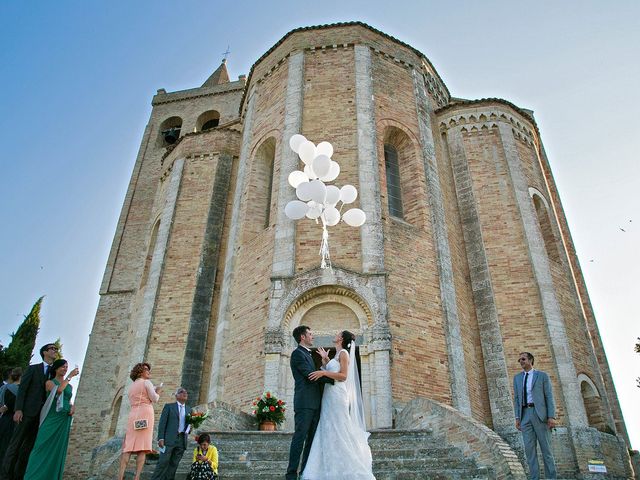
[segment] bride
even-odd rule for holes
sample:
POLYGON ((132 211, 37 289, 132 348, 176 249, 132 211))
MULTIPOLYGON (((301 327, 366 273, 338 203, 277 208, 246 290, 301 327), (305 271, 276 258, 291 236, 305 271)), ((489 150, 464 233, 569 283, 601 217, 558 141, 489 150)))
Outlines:
POLYGON ((325 385, 322 401, 320 418, 302 478, 308 480, 332 479, 345 478, 363 480, 375 479, 372 472, 372 460, 371 451, 367 442, 369 434, 366 430, 362 400, 355 358, 355 335, 347 330, 337 334, 334 340, 336 351, 335 357, 329 361, 328 353, 322 348, 318 349, 323 365, 322 370, 312 372, 309 376, 310 380, 314 381, 324 376, 334 379, 334 384, 325 385))

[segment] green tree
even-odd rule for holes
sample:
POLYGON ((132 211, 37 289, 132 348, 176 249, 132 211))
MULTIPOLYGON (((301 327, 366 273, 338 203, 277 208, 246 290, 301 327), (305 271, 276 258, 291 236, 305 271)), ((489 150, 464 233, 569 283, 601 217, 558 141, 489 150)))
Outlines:
POLYGON ((0 357, 1 367, 1 372, 12 367, 20 367, 24 368, 28 366, 32 357, 36 339, 39 330, 40 322, 40 310, 44 297, 40 297, 35 303, 30 311, 16 331, 11 336, 11 341, 7 347, 3 349, 0 357))
POLYGON ((57 353, 56 359, 60 359, 63 358, 62 348, 63 346, 60 338, 57 338, 54 343, 58 350, 57 353))

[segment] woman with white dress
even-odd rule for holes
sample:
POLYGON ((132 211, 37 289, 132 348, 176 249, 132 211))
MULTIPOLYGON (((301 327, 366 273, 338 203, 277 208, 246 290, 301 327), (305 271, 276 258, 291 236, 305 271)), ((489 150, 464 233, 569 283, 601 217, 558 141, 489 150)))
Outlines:
POLYGON ((334 358, 329 360, 327 352, 321 348, 317 349, 323 360, 322 370, 312 372, 308 377, 313 381, 324 376, 334 379, 334 384, 325 385, 322 401, 320 418, 302 478, 306 480, 314 480, 347 478, 355 480, 366 480, 375 479, 372 470, 372 460, 371 451, 367 442, 369 435, 366 429, 355 356, 355 336, 350 332, 345 330, 337 334, 334 340, 336 351, 334 358))

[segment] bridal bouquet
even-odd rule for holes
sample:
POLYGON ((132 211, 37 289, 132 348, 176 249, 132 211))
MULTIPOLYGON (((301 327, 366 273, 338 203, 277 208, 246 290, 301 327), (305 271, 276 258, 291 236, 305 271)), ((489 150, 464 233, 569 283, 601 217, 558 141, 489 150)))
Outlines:
POLYGON ((192 429, 198 429, 207 418, 208 418, 209 414, 208 412, 199 412, 193 411, 186 416, 186 423, 192 426, 192 429))
POLYGON ((252 413, 256 416, 258 422, 270 421, 280 425, 285 419, 284 413, 286 410, 285 403, 267 390, 262 396, 257 398, 253 403, 254 409, 252 413))

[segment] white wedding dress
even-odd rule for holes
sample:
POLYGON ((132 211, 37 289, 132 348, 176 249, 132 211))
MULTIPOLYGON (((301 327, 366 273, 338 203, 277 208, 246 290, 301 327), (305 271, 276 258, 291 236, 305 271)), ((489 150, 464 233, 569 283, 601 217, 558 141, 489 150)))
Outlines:
MULTIPOLYGON (((347 380, 325 385, 322 401, 320 418, 302 478, 306 480, 334 480, 338 479, 363 480, 375 479, 372 470, 372 460, 371 451, 367 442, 369 433, 365 430, 361 396, 354 372, 355 365, 350 362, 347 380), (357 399, 359 403, 353 403, 357 399)), ((350 355, 346 350, 341 350, 336 357, 328 362, 325 369, 332 372, 340 372, 339 355, 350 355)), ((351 351, 352 356, 354 351, 352 346, 351 351)))

